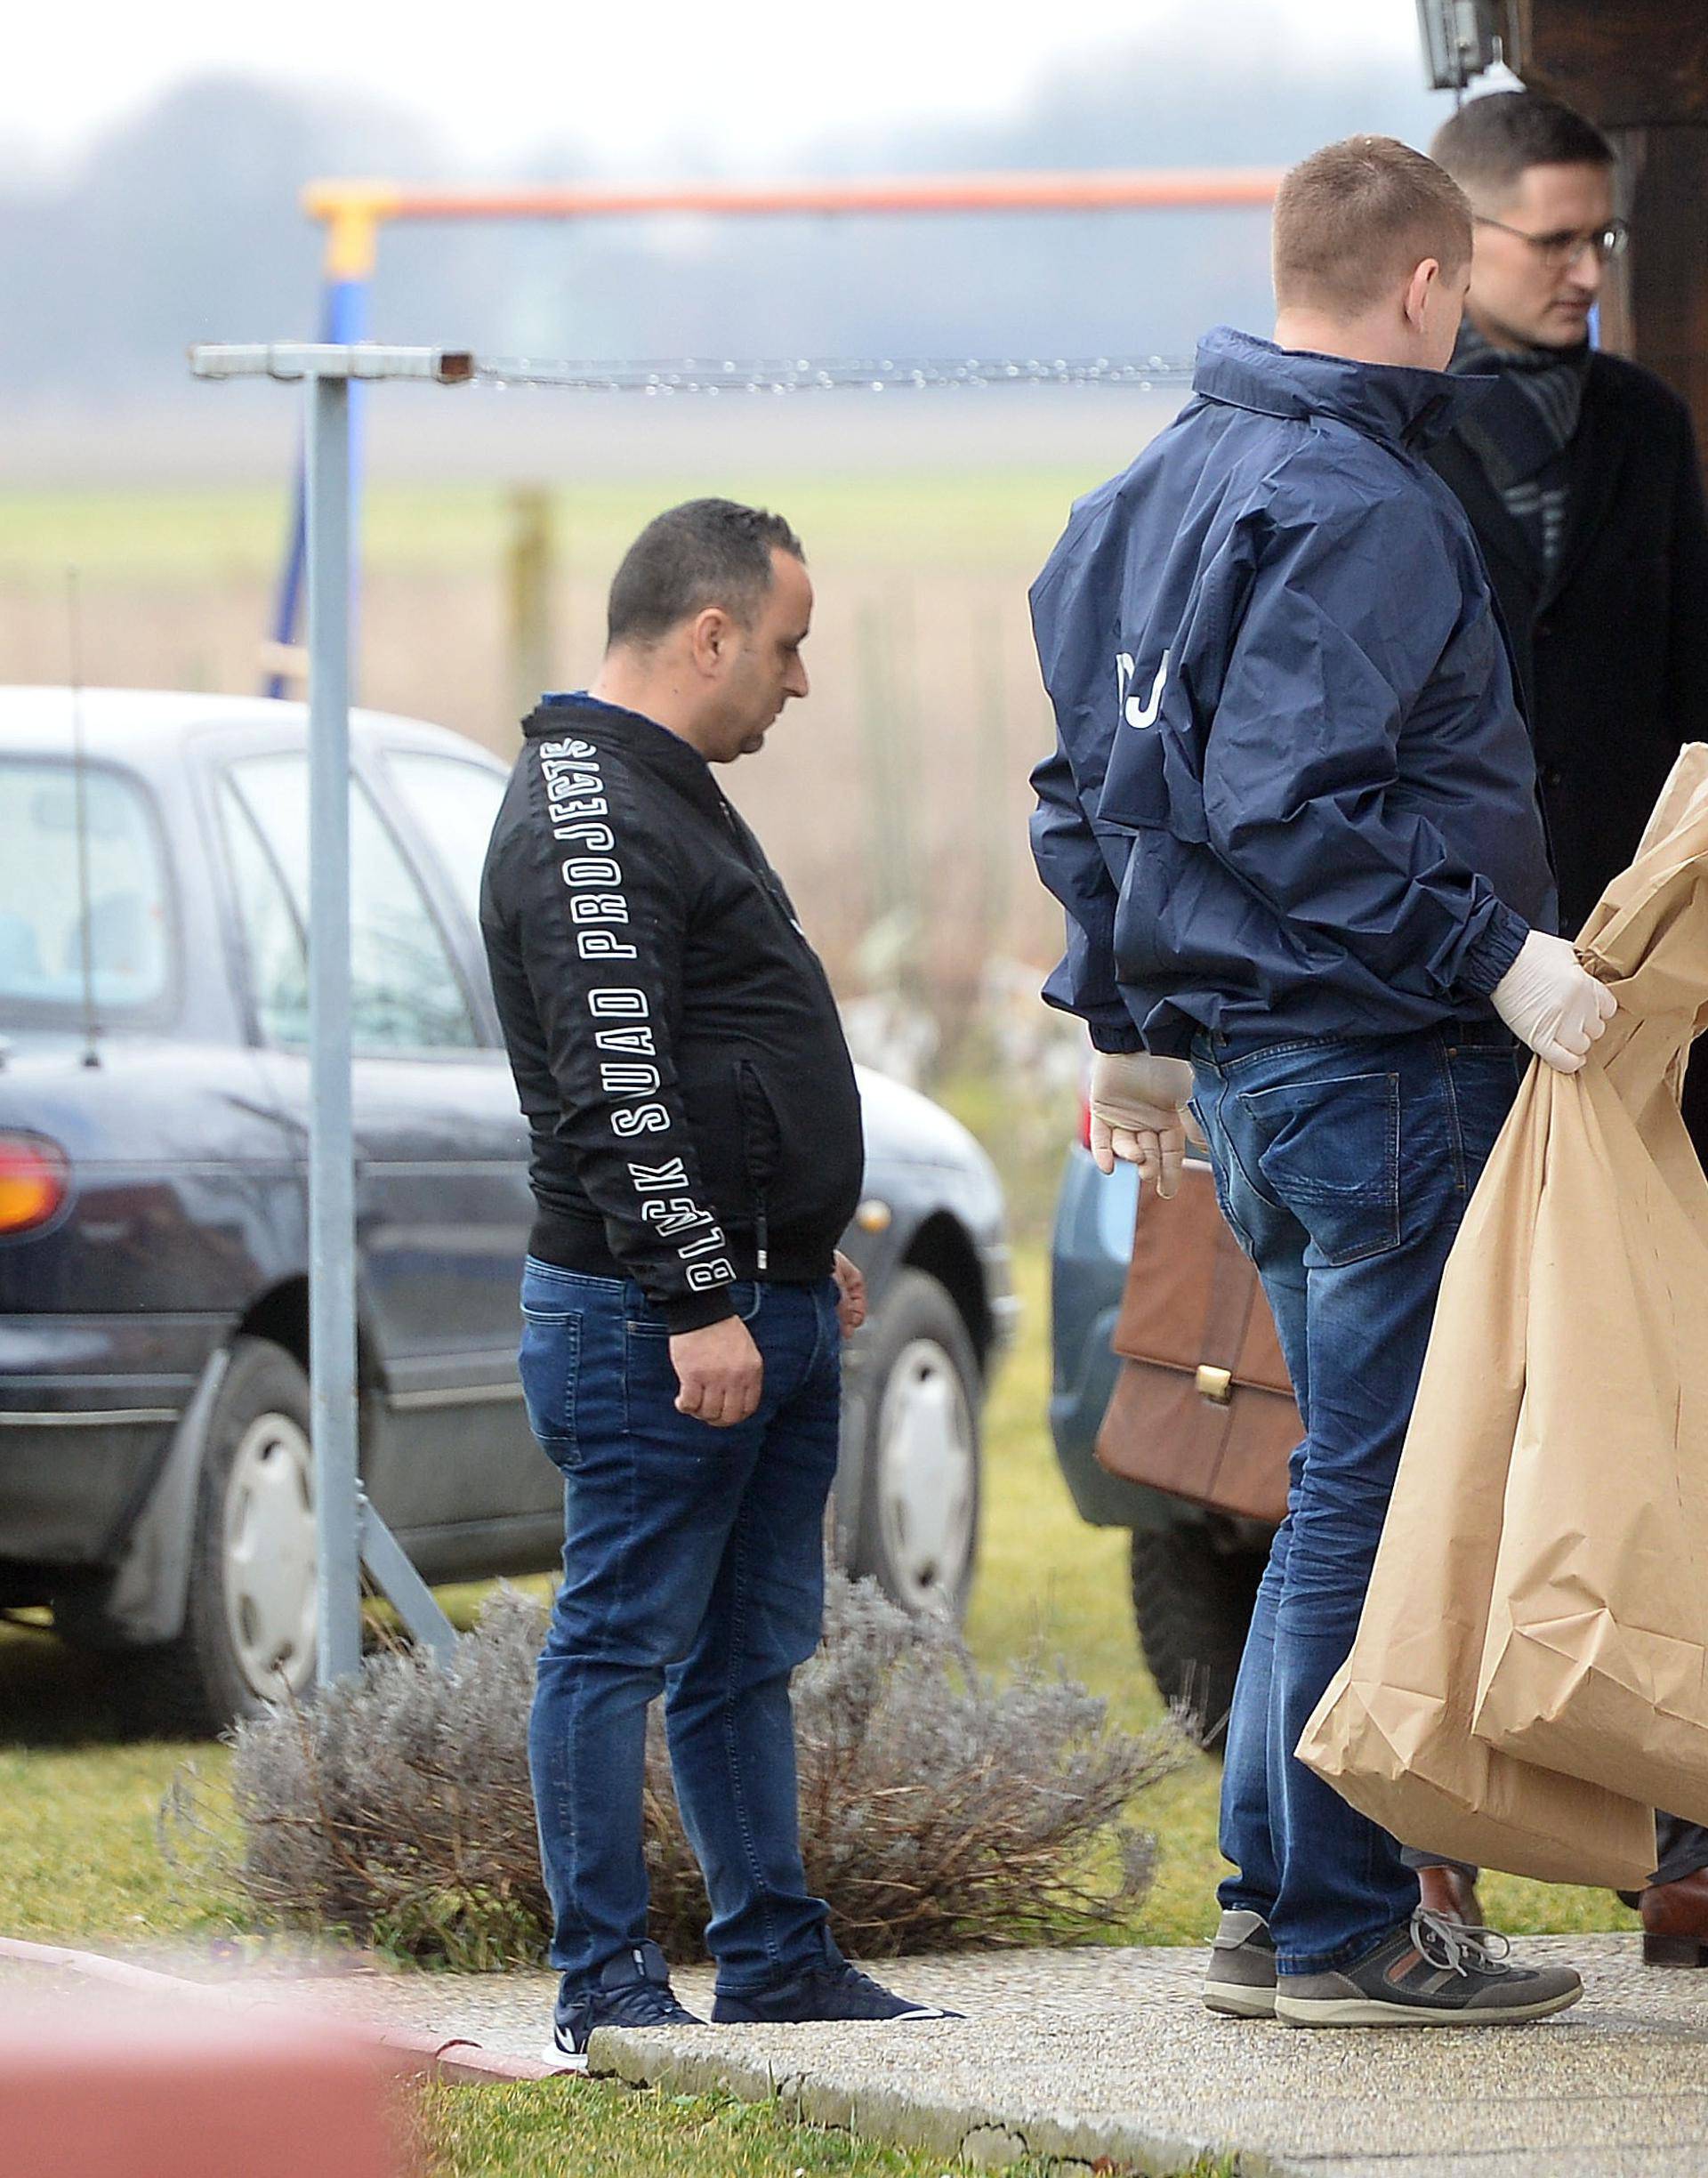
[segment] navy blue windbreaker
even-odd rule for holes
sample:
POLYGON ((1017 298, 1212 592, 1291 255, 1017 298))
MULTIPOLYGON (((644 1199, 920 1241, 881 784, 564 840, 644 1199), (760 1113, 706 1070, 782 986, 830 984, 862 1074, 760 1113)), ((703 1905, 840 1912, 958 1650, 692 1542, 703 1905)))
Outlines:
POLYGON ((1043 990, 1048 1002, 1085 1018, 1100 1049, 1183 1052, 1198 1025, 1241 1036, 1402 1034, 1456 1015, 1481 1013, 1531 926, 1555 929, 1555 898, 1529 741, 1479 550, 1459 502, 1418 456, 1483 389, 1477 381, 1284 350, 1228 327, 1200 343, 1192 400, 1127 472, 1076 503, 1068 528, 1030 593, 1037 649, 1059 727, 1056 750, 1034 770, 1033 850, 1043 880, 1068 910, 1068 951, 1043 990))

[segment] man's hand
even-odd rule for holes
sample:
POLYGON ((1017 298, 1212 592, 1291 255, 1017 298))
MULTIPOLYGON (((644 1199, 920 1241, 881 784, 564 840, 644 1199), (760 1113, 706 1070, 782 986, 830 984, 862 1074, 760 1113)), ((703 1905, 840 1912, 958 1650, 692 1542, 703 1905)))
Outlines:
POLYGON ((866 1287, 863 1275, 852 1261, 839 1250, 834 1253, 833 1273, 838 1290, 838 1319, 842 1335, 846 1339, 861 1327, 866 1317, 866 1287))
POLYGON ((673 1335, 669 1341, 670 1358, 679 1381, 676 1409, 715 1427, 728 1427, 748 1419, 757 1408, 762 1389, 763 1360, 744 1321, 732 1316, 690 1332, 673 1335))
POLYGON ((1177 1191, 1187 1140, 1184 1108, 1194 1089, 1189 1062, 1148 1053, 1097 1053, 1092 1056, 1090 1087, 1091 1150, 1100 1172, 1111 1174, 1117 1158, 1138 1164, 1141 1180, 1153 1183, 1160 1198, 1172 1198, 1177 1191))
POLYGON ((1581 1070, 1591 1044, 1602 1035, 1617 1005, 1612 993, 1583 968, 1569 940, 1532 930, 1514 962, 1491 995, 1494 1008, 1513 1033, 1554 1069, 1569 1074, 1581 1070))

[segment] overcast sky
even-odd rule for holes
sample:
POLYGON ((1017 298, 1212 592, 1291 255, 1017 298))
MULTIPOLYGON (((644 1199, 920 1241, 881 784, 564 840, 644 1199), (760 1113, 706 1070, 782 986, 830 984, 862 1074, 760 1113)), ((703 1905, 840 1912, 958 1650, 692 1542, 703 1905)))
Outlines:
POLYGON ((20 6, 12 12, 0 83, 0 137, 12 164, 73 157, 99 129, 187 76, 235 70, 274 81, 359 90, 419 112, 467 162, 495 165, 553 135, 583 144, 606 168, 639 172, 658 156, 696 149, 731 168, 775 166, 813 138, 931 115, 968 116, 1015 103, 1049 64, 1116 40, 1129 44, 1161 20, 1202 25, 1208 52, 1230 35, 1283 40, 1332 69, 1337 55, 1382 56, 1420 69, 1415 0, 1073 0, 1056 7, 1034 0, 498 0, 495 5, 427 10, 380 0, 292 0, 281 8, 238 0, 93 0, 93 5, 20 6))

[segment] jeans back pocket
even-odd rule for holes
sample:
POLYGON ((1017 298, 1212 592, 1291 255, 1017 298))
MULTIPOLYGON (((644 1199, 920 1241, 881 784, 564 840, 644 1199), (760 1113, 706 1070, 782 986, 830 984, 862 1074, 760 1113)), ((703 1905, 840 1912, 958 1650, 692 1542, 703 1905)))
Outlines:
POLYGON ((579 1315, 543 1311, 525 1306, 523 1332, 519 1356, 519 1371, 530 1425, 544 1453, 562 1470, 575 1467, 578 1456, 576 1425, 576 1398, 580 1357, 582 1321, 579 1315))
POLYGON ((1237 1103, 1255 1139, 1258 1170, 1273 1198, 1304 1227, 1310 1242, 1305 1261, 1326 1266, 1343 1265, 1397 1246, 1399 1240, 1399 1075, 1388 1071, 1334 1078, 1307 1077, 1238 1093, 1237 1103))

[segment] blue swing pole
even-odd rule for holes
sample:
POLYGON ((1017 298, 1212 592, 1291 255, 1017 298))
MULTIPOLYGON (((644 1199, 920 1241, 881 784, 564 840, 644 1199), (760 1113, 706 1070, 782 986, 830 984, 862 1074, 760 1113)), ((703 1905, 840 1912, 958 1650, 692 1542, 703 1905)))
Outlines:
MULTIPOLYGON (((380 205, 358 196, 327 223, 318 339, 325 345, 350 346, 366 340, 371 311, 372 278, 376 258, 380 205)), ((307 537, 307 468, 305 443, 299 442, 286 547, 276 594, 270 639, 263 652, 262 694, 275 700, 286 695, 290 681, 302 678, 303 659, 296 641, 302 616, 307 537)), ((359 383, 349 386, 349 520, 352 570, 351 616, 355 612, 354 570, 359 568, 362 439, 360 428, 364 393, 359 383)))

